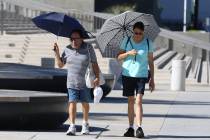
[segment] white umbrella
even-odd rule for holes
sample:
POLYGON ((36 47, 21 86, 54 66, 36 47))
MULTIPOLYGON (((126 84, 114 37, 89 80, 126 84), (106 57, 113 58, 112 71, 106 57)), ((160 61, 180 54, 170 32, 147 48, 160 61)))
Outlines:
POLYGON ((135 23, 140 21, 144 23, 145 27, 144 34, 145 32, 145 37, 150 39, 153 40, 155 39, 160 31, 160 29, 155 20, 153 16, 154 15, 142 13, 127 11, 123 13, 112 17, 106 20, 102 27, 100 32, 97 36, 96 38, 103 56, 106 57, 116 57, 116 56, 119 51, 119 47, 121 42, 122 42, 123 38, 127 36, 131 36, 133 33, 133 26, 135 23))

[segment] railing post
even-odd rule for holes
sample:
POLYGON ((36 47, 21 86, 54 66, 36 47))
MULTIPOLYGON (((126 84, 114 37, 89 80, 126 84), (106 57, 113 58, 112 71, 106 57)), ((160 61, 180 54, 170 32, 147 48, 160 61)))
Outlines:
POLYGON ((191 68, 193 73, 195 69, 195 64, 198 57, 199 59, 199 48, 198 48, 194 46, 193 45, 192 52, 192 59, 191 68))
POLYGON ((206 61, 208 56, 207 55, 207 50, 203 49, 202 50, 202 61, 206 61))
POLYGON ((174 41, 171 39, 169 39, 168 42, 168 48, 169 50, 173 50, 174 45, 174 41))

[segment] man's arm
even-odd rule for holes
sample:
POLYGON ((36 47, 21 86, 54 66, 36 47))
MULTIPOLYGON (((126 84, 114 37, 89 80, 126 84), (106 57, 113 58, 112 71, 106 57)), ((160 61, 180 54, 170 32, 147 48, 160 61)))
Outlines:
POLYGON ((126 52, 123 50, 122 50, 118 53, 117 58, 119 61, 124 59, 130 55, 134 56, 135 55, 137 54, 136 50, 134 49, 132 50, 131 50, 127 52, 126 52))
POLYGON ((93 70, 95 75, 94 86, 99 86, 100 77, 99 76, 99 68, 98 63, 92 63, 93 70))
POLYGON ((54 45, 54 49, 53 49, 55 53, 55 57, 57 62, 58 67, 61 68, 65 65, 62 61, 60 55, 59 50, 59 48, 56 42, 54 45))
POLYGON ((150 69, 151 77, 149 83, 149 87, 152 92, 155 88, 154 77, 154 62, 153 53, 150 52, 148 55, 149 69, 150 69))

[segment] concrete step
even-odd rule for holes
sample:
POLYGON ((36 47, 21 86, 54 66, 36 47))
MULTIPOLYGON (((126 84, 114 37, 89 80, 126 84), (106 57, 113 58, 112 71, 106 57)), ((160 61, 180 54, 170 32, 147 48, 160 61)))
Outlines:
POLYGON ((168 51, 168 48, 161 48, 157 50, 156 50, 153 55, 155 61, 157 59, 168 51))
POLYGON ((194 78, 195 79, 198 81, 199 79, 198 80, 201 68, 201 59, 197 59, 195 63, 195 64, 194 68, 191 67, 189 74, 189 76, 188 77, 192 79, 194 78))
POLYGON ((192 57, 188 56, 185 56, 184 60, 186 61, 186 77, 190 76, 189 75, 190 69, 191 67, 192 57))
POLYGON ((157 67, 158 69, 162 69, 176 54, 178 52, 173 51, 169 51, 167 52, 163 55, 159 57, 159 58, 154 61, 154 63, 157 67))
POLYGON ((183 59, 185 55, 181 53, 177 53, 175 56, 175 57, 172 58, 169 62, 169 63, 164 66, 163 69, 170 70, 171 70, 172 65, 172 61, 175 60, 182 60, 183 59))

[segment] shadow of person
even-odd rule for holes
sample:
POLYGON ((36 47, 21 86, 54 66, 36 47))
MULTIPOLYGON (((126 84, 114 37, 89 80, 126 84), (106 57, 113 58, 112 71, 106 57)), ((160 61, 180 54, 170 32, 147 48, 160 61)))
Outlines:
POLYGON ((196 135, 198 136, 194 135, 195 136, 191 135, 192 136, 184 135, 148 135, 147 138, 150 139, 159 138, 163 138, 168 139, 168 138, 183 139, 210 139, 210 136, 204 136, 206 135, 201 136, 200 134, 200 136, 196 135))

